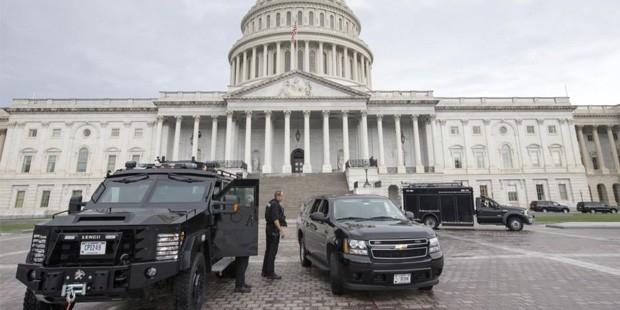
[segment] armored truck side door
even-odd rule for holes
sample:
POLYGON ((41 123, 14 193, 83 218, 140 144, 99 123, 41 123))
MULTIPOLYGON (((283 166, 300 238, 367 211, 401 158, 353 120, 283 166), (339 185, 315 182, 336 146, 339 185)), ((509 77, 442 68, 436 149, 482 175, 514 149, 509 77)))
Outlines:
POLYGON ((224 201, 227 199, 233 199, 238 203, 235 212, 227 214, 220 214, 216 215, 215 235, 213 242, 215 254, 213 255, 218 258, 227 257, 250 256, 254 256, 258 255, 258 221, 259 181, 250 179, 237 179, 228 184, 223 190, 214 197, 215 200, 224 201))

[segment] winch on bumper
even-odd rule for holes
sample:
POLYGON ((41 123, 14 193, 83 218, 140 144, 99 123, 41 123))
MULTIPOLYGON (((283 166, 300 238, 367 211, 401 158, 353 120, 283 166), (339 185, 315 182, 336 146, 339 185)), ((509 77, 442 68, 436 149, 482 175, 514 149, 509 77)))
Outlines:
POLYGON ((77 301, 95 301, 132 296, 139 296, 142 289, 178 274, 178 261, 167 261, 165 262, 154 262, 136 263, 120 266, 108 266, 100 267, 96 266, 78 267, 45 267, 35 264, 18 264, 16 278, 26 285, 38 298, 47 302, 64 302, 67 291, 71 289, 75 292, 77 301))

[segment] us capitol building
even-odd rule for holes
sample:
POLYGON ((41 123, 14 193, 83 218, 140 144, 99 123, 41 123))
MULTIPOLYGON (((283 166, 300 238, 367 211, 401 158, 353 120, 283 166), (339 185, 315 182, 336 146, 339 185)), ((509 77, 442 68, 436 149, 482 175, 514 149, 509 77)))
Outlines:
POLYGON ((4 216, 41 215, 65 210, 72 195, 90 196, 107 171, 122 168, 126 161, 153 162, 159 155, 174 160, 195 158, 200 161, 213 161, 228 169, 263 175, 345 173, 350 191, 398 197, 401 182, 463 182, 474 188, 476 195, 487 195, 501 202, 525 207, 533 200, 553 200, 573 205, 579 201, 601 200, 618 205, 620 190, 620 167, 617 140, 620 123, 620 106, 574 106, 567 97, 503 97, 499 98, 441 97, 430 91, 403 90, 393 91, 374 90, 372 85, 374 56, 370 47, 360 38, 361 22, 343 0, 258 0, 241 21, 242 37, 229 49, 230 85, 226 91, 188 91, 162 92, 155 98, 105 99, 16 99, 0 113, 0 214, 4 216), (297 24, 296 44, 292 44, 291 32, 297 24))

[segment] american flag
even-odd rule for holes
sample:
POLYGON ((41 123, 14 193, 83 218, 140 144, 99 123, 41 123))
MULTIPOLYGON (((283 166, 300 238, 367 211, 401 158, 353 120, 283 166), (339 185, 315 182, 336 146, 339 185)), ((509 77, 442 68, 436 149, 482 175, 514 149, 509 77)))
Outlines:
POLYGON ((296 46, 296 38, 298 27, 296 22, 293 27, 293 29, 291 33, 291 41, 294 46, 296 46))

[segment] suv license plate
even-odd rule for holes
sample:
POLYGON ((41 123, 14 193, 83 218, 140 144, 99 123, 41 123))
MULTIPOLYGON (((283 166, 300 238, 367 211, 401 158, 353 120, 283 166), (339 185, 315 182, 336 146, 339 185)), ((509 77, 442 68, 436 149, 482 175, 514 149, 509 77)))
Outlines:
POLYGON ((410 284, 411 282, 411 274, 395 274, 394 277, 394 283, 395 285, 404 284, 410 284))
POLYGON ((80 255, 105 255, 106 251, 106 241, 83 241, 82 243, 81 241, 80 251, 80 255))

